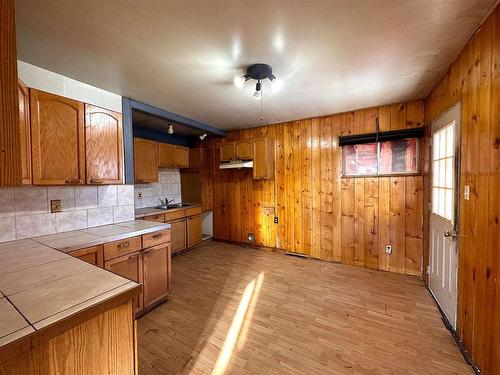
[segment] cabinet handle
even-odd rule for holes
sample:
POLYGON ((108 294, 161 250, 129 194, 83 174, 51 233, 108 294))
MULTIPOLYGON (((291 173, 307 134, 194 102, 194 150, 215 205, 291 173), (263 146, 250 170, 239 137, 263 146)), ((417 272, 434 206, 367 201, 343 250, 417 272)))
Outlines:
POLYGON ((117 247, 120 249, 124 249, 129 247, 129 242, 123 242, 125 243, 120 243, 117 247))
POLYGON ((129 256, 128 260, 131 260, 136 259, 140 257, 140 254, 137 254, 129 256))
POLYGON ((163 235, 160 233, 156 234, 155 234, 151 237, 154 239, 161 237, 163 235))
POLYGON ((69 179, 64 182, 67 184, 83 183, 82 182, 82 180, 80 179, 69 179))
POLYGON ((103 180, 97 179, 91 179, 90 182, 93 183, 98 184, 102 184, 103 182, 103 180))

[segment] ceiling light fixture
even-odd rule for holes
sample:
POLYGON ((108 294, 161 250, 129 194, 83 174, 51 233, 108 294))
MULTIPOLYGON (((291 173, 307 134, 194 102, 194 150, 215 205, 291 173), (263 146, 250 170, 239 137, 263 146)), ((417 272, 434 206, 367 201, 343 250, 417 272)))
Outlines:
POLYGON ((171 124, 169 124, 167 131, 168 134, 173 134, 174 132, 173 125, 171 124))
MULTIPOLYGON (((263 107, 262 103, 263 93, 262 81, 269 79, 271 82, 277 78, 273 74, 271 66, 263 63, 257 63, 259 64, 254 64, 248 67, 246 73, 243 77, 245 82, 252 79, 257 81, 256 86, 256 90, 253 95, 254 98, 261 101, 261 121, 263 121, 263 107)), ((237 81, 235 76, 234 82, 238 87, 237 81)))

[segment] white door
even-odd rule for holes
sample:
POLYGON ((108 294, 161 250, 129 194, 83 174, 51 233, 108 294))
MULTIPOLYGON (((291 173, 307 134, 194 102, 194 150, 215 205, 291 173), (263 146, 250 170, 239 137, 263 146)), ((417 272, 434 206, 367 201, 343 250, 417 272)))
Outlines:
POLYGON ((454 329, 456 328, 457 299, 458 249, 458 186, 460 145, 459 141, 461 104, 459 103, 433 122, 431 140, 432 144, 431 155, 431 168, 432 172, 431 183, 430 245, 429 268, 429 288, 454 329))

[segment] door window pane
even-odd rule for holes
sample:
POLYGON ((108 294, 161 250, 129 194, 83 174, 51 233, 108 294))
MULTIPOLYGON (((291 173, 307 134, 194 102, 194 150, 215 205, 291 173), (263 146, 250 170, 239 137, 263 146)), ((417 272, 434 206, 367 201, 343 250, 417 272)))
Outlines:
POLYGON ((454 201, 455 197, 454 190, 454 121, 443 128, 434 133, 432 137, 433 156, 432 165, 433 170, 432 177, 432 211, 433 213, 451 221, 454 221, 454 201))

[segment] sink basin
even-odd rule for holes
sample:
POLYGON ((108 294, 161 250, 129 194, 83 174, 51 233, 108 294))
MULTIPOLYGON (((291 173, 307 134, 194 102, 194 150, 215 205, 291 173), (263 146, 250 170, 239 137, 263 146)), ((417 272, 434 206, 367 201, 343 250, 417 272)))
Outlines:
POLYGON ((164 205, 155 206, 156 209, 160 209, 165 210, 173 208, 180 208, 192 206, 189 204, 183 204, 177 203, 179 204, 170 204, 166 206, 164 205))

